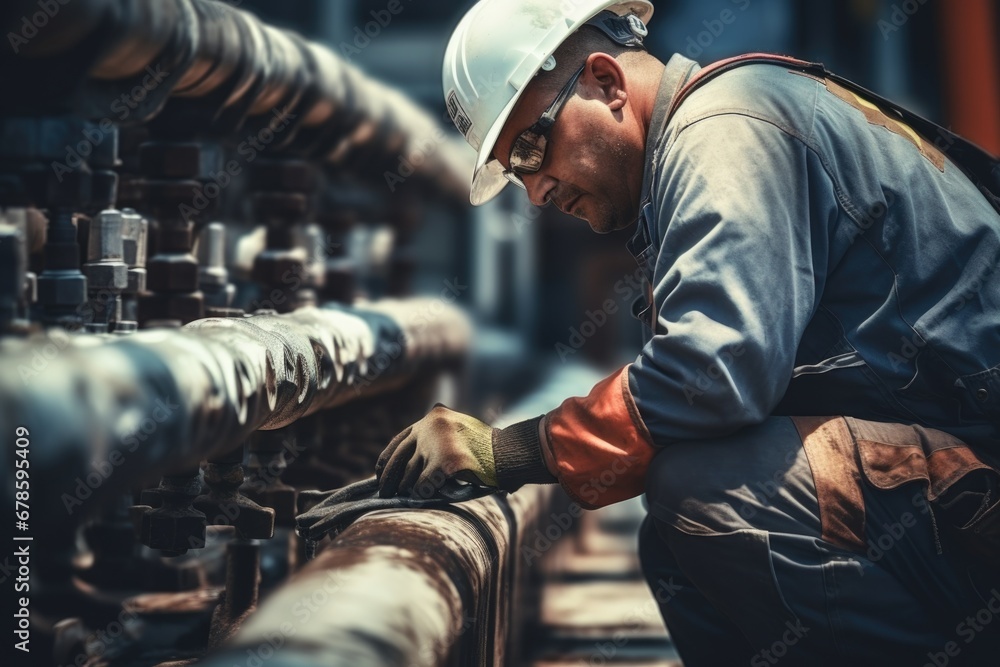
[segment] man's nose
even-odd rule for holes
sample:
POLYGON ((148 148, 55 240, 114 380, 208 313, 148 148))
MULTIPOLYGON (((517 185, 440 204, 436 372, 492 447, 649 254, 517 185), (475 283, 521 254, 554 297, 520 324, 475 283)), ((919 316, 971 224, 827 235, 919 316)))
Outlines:
POLYGON ((533 205, 541 207, 547 204, 556 183, 555 179, 538 172, 539 173, 523 175, 521 177, 528 195, 529 199, 533 205))

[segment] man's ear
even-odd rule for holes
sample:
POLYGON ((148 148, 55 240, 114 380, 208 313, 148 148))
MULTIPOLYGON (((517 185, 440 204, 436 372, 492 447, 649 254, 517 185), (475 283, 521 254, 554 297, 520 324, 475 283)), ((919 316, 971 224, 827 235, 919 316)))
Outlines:
POLYGON ((599 92, 601 97, 608 105, 611 111, 616 112, 623 108, 627 100, 625 74, 619 62, 613 57, 605 53, 597 52, 590 55, 587 59, 583 76, 583 83, 594 91, 599 92))

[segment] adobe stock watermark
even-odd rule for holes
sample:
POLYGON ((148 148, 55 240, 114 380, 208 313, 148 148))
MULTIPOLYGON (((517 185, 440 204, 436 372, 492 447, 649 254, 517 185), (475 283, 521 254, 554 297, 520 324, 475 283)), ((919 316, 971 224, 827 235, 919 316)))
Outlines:
MULTIPOLYGON (((973 279, 963 286, 962 290, 957 294, 950 294, 941 302, 948 308, 937 308, 927 321, 919 323, 925 331, 932 331, 946 320, 948 316, 959 312, 983 290, 997 269, 997 262, 1000 258, 995 258, 979 265, 973 279)), ((887 360, 894 371, 910 367, 923 348, 927 346, 927 341, 914 329, 909 336, 900 336, 900 348, 887 354, 887 360)))
POLYGON ((759 507, 769 506, 769 501, 777 497, 784 485, 786 475, 799 455, 799 450, 790 450, 785 456, 783 460, 786 465, 776 470, 768 480, 754 482, 756 489, 751 489, 747 486, 754 498, 755 504, 748 501, 743 501, 737 511, 742 518, 749 520, 756 516, 759 507))
POLYGON ((61 8, 73 0, 39 0, 36 4, 39 11, 23 15, 18 32, 8 32, 7 38, 14 53, 18 54, 21 48, 29 43, 59 12, 61 8))
POLYGON ((181 203, 177 210, 184 220, 193 220, 213 202, 232 182, 233 178, 242 173, 243 167, 254 161, 260 153, 264 152, 267 148, 297 115, 292 113, 289 107, 271 109, 272 117, 265 126, 253 134, 249 134, 237 147, 236 151, 241 160, 231 159, 217 172, 209 174, 208 181, 192 191, 191 203, 181 203))
MULTIPOLYGON (((433 133, 420 139, 412 146, 408 146, 408 152, 399 154, 397 167, 395 171, 384 171, 383 177, 390 192, 395 192, 396 188, 404 183, 428 160, 440 150, 442 145, 448 141, 448 134, 443 127, 453 124, 451 112, 447 111, 441 117, 441 124, 437 125, 433 133)), ((476 82, 477 90, 481 90, 483 95, 503 85, 497 74, 493 73, 488 80, 481 77, 476 82)))
MULTIPOLYGON (((339 46, 342 57, 349 62, 352 62, 352 57, 359 55, 392 23, 393 19, 404 11, 405 6, 401 0, 389 0, 383 9, 369 11, 372 21, 368 21, 362 26, 357 24, 353 30, 351 43, 342 41, 339 46)), ((406 0, 407 4, 413 0, 406 0)))
POLYGON ((986 602, 985 606, 981 608, 973 615, 968 616, 956 625, 955 634, 963 640, 965 646, 954 640, 946 642, 941 651, 927 652, 928 661, 922 667, 947 667, 953 659, 960 655, 964 647, 970 644, 995 621, 1000 613, 1000 591, 993 587, 990 592, 990 597, 986 602))
POLYGON ((809 633, 810 628, 804 625, 799 619, 794 622, 786 620, 784 633, 768 647, 761 650, 751 658, 750 663, 752 667, 765 667, 776 664, 787 655, 790 649, 809 633))
POLYGON ((533 535, 525 536, 522 541, 521 555, 526 565, 531 565, 553 547, 562 537, 570 532, 576 521, 582 517, 585 510, 577 502, 572 502, 565 513, 550 513, 548 518, 552 520, 544 529, 536 528, 533 535))
MULTIPOLYGON (((72 515, 88 499, 99 489, 126 460, 126 454, 120 449, 113 449, 106 460, 92 463, 92 470, 83 477, 76 477, 76 485, 72 493, 63 493, 60 497, 68 514, 72 515)), ((153 408, 136 426, 134 430, 122 436, 121 441, 128 453, 132 453, 165 423, 179 409, 180 405, 157 397, 153 408)))
MULTIPOLYGON (((907 511, 899 516, 898 520, 882 524, 882 532, 876 537, 866 540, 867 549, 865 553, 866 561, 861 561, 860 575, 865 576, 865 567, 872 567, 880 561, 902 541, 909 530, 917 525, 917 514, 907 511)), ((931 507, 923 491, 918 491, 911 498, 911 503, 920 515, 927 515, 931 513, 931 507)))
POLYGON ((576 354, 609 320, 620 308, 621 303, 628 303, 642 293, 645 280, 645 273, 642 267, 638 267, 633 273, 625 275, 614 284, 613 289, 616 297, 606 299, 598 310, 585 312, 585 318, 579 325, 569 328, 569 335, 566 342, 557 342, 554 348, 560 359, 564 364, 570 356, 576 354))
MULTIPOLYGON (((564 513, 550 513, 551 522, 543 529, 536 528, 533 535, 526 535, 522 542, 520 553, 526 564, 530 565, 547 552, 564 536, 569 533, 576 522, 583 514, 584 509, 580 503, 574 501, 564 513)), ((581 485, 576 496, 591 506, 601 506, 601 496, 614 487, 621 477, 631 470, 638 462, 638 457, 622 453, 612 461, 610 465, 581 485)))
MULTIPOLYGON (((703 54, 705 49, 709 48, 723 33, 728 25, 733 24, 739 15, 734 10, 726 8, 719 13, 718 17, 704 20, 702 24, 705 29, 699 32, 694 36, 689 36, 686 43, 685 56, 695 60, 703 54)), ((730 0, 739 12, 744 12, 751 6, 751 0, 730 0)))
POLYGON ((649 625, 649 619, 660 619, 660 607, 669 604, 683 589, 672 576, 667 579, 659 578, 655 586, 651 589, 652 597, 630 611, 623 619, 609 640, 595 643, 588 660, 584 663, 581 659, 580 663, 591 667, 602 667, 615 664, 619 653, 642 628, 649 625))
POLYGON ((170 73, 157 64, 146 67, 145 74, 138 84, 129 91, 121 95, 111 103, 110 108, 118 121, 106 117, 82 129, 83 138, 74 145, 67 144, 64 162, 52 161, 51 166, 58 181, 62 182, 64 176, 83 166, 96 147, 102 143, 116 131, 116 124, 125 121, 151 91, 156 89, 170 73))
POLYGON ((891 8, 888 19, 883 18, 878 21, 877 25, 884 40, 888 40, 891 34, 900 30, 919 9, 929 1, 927 0, 905 0, 901 3, 894 3, 891 8))
POLYGON ((17 370, 23 384, 27 385, 29 381, 37 377, 48 369, 49 365, 72 343, 72 338, 63 328, 55 328, 47 332, 48 342, 41 346, 32 346, 31 357, 27 362, 19 364, 17 370))
MULTIPOLYGON (((316 576, 309 580, 314 584, 308 596, 301 596, 291 607, 291 618, 297 621, 299 625, 306 625, 314 614, 323 610, 323 606, 347 584, 354 577, 338 571, 326 571, 321 584, 316 576)), ((263 632, 264 639, 255 646, 245 649, 246 658, 240 663, 233 663, 234 667, 241 665, 248 667, 264 667, 271 658, 285 645, 286 641, 297 634, 298 628, 289 620, 283 620, 275 630, 263 632)))
POLYGON ((83 642, 84 650, 76 655, 73 662, 66 664, 62 667, 83 667, 89 664, 103 663, 102 658, 115 648, 115 644, 127 638, 129 640, 133 639, 141 621, 131 605, 127 601, 122 607, 122 612, 102 630, 97 630, 86 637, 83 642))
MULTIPOLYGON (((308 279, 312 278, 310 266, 306 264, 299 264, 287 269, 279 276, 280 286, 273 286, 270 292, 251 301, 245 311, 251 313, 262 310, 281 310, 277 307, 282 305, 293 296, 308 279)), ((342 245, 334 233, 329 233, 323 240, 320 247, 324 256, 329 256, 331 250, 339 249, 342 245)))
POLYGON ((392 172, 386 170, 383 175, 389 191, 394 193, 399 186, 406 182, 417 170, 421 166, 435 154, 439 151, 441 146, 447 141, 448 137, 443 126, 438 125, 435 130, 429 137, 425 137, 420 140, 410 149, 408 153, 399 155, 397 169, 392 172))
POLYGON ((354 392, 360 393, 374 382, 392 366, 393 362, 401 357, 411 337, 426 327, 443 313, 447 305, 453 304, 461 294, 469 289, 468 285, 462 283, 456 275, 453 279, 444 281, 444 286, 437 297, 431 300, 412 321, 405 324, 396 340, 382 347, 369 361, 363 375, 359 375, 353 385, 354 392))
POLYGON ((689 406, 693 406, 696 397, 701 397, 713 387, 716 382, 725 377, 729 377, 728 368, 734 364, 736 359, 740 358, 747 351, 742 341, 728 349, 724 348, 720 350, 717 359, 713 361, 706 367, 698 370, 692 382, 686 382, 683 388, 683 392, 689 406))

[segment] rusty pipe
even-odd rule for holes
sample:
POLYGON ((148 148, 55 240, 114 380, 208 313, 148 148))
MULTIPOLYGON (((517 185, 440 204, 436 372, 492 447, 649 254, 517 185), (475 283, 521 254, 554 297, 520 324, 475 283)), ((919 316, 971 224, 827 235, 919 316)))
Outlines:
POLYGON ((534 526, 539 507, 544 505, 552 492, 551 487, 528 486, 512 496, 495 495, 436 510, 384 510, 362 517, 337 537, 285 585, 270 595, 225 648, 203 660, 204 667, 228 667, 236 661, 273 667, 500 667, 516 659, 516 647, 511 644, 516 616, 514 606, 524 569, 519 553, 519 537, 534 526))

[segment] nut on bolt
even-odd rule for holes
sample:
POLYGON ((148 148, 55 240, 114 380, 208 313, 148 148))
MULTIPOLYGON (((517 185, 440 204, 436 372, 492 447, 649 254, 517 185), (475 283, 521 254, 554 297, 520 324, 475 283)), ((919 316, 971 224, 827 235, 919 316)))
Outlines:
POLYGON ((45 272, 38 276, 37 283, 38 300, 40 303, 57 306, 76 306, 84 303, 87 299, 87 279, 83 274, 75 271, 53 271, 45 272))
POLYGON ((157 292, 195 292, 198 288, 199 281, 197 260, 190 254, 160 254, 149 260, 147 272, 147 286, 150 291, 157 292))
POLYGON ((89 233, 87 257, 89 262, 123 262, 123 216, 120 211, 113 209, 108 209, 101 212, 91 220, 89 233))
POLYGON ((144 176, 158 178, 186 178, 195 177, 199 174, 201 157, 200 145, 196 143, 154 142, 148 142, 141 145, 139 151, 140 171, 144 176))
POLYGON ((128 286, 128 268, 123 259, 123 239, 122 235, 123 217, 120 211, 109 209, 101 212, 91 220, 88 243, 87 262, 83 268, 83 273, 87 276, 88 288, 92 294, 102 290, 120 292, 128 286))
POLYGON ((157 320, 175 320, 181 323, 185 324, 204 317, 204 300, 201 292, 186 293, 144 294, 139 296, 138 313, 139 323, 144 324, 157 320))
POLYGON ((140 541, 148 547, 176 555, 184 554, 190 549, 204 548, 207 522, 205 514, 192 508, 184 510, 173 508, 158 508, 145 511, 142 516, 140 532, 140 541))
POLYGON ((128 267, 123 263, 96 263, 84 265, 82 271, 87 276, 88 287, 91 292, 102 290, 123 291, 128 287, 128 267))
POLYGON ((148 234, 148 221, 133 210, 127 208, 122 211, 123 260, 131 268, 140 268, 146 266, 148 244, 147 240, 148 234))
POLYGON ((302 285, 306 277, 307 252, 302 248, 284 250, 266 250, 259 254, 254 263, 252 271, 252 277, 255 282, 267 287, 286 287, 291 288, 302 285))

